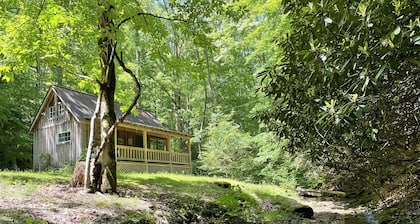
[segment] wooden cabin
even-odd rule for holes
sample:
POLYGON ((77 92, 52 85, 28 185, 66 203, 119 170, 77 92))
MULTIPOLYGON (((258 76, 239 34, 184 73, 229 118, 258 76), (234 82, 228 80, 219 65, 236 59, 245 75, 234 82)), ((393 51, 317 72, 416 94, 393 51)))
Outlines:
MULTIPOLYGON (((61 167, 65 165, 74 165, 87 150, 90 127, 90 120, 95 109, 97 96, 87 94, 56 86, 51 86, 46 95, 39 109, 29 131, 33 134, 33 170, 42 170, 49 166, 56 167, 61 167)), ((116 143, 117 170, 125 172, 172 172, 191 173, 191 150, 190 143, 191 135, 166 129, 158 119, 151 113, 140 109, 137 116, 130 114, 125 121, 117 126, 115 135, 116 143)), ((114 103, 117 116, 121 116, 120 104, 114 103)))

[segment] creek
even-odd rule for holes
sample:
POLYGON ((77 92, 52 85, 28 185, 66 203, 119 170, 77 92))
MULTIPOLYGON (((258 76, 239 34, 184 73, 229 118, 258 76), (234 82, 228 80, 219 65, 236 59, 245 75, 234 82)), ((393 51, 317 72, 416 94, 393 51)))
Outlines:
POLYGON ((302 197, 298 202, 305 205, 309 206, 313 209, 314 213, 314 223, 321 223, 344 224, 378 224, 378 222, 372 214, 368 212, 366 208, 362 207, 352 208, 348 207, 346 203, 331 200, 331 198, 315 197, 302 197))

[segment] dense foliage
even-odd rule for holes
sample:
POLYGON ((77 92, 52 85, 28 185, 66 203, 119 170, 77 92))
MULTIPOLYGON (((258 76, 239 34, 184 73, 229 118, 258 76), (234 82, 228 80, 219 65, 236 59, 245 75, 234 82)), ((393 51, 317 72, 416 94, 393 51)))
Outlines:
POLYGON ((208 174, 238 179, 255 183, 267 183, 285 186, 292 188, 299 186, 309 187, 318 184, 321 179, 317 177, 314 167, 309 164, 303 165, 301 159, 292 157, 287 151, 288 140, 283 139, 279 141, 272 132, 263 132, 254 136, 241 130, 239 126, 232 121, 230 115, 214 114, 206 130, 207 140, 204 146, 204 151, 202 155, 202 166, 199 168, 208 174))
MULTIPOLYGON (((32 167, 31 160, 32 162, 32 154, 31 139, 27 128, 31 121, 31 116, 37 102, 31 99, 30 92, 20 91, 20 85, 26 81, 21 77, 16 77, 21 83, 7 83, 3 80, 0 80, 0 88, 2 92, 0 96, 0 128, 1 132, 0 137, 0 169, 27 169, 32 167), (8 85, 13 86, 10 89, 8 85)), ((28 84, 27 89, 32 88, 28 84)))
POLYGON ((273 98, 273 107, 261 114, 261 119, 281 136, 290 139, 289 150, 304 153, 318 163, 329 167, 340 177, 341 189, 356 191, 368 189, 383 197, 380 187, 392 188, 400 185, 404 180, 404 192, 415 192, 418 185, 419 167, 419 133, 420 83, 419 74, 420 26, 418 10, 420 5, 420 1, 379 1, 375 0, 361 1, 333 1, 286 1, 283 5, 291 20, 291 31, 283 38, 275 39, 279 46, 284 52, 277 63, 261 73, 264 85, 262 91, 273 98))

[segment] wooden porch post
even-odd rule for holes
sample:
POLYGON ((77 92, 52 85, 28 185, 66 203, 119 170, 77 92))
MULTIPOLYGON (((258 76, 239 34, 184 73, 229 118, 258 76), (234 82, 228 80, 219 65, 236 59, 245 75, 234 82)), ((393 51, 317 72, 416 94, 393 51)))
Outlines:
POLYGON ((187 140, 187 146, 189 157, 189 163, 191 166, 191 141, 189 137, 187 140))
POLYGON ((169 156, 170 168, 170 172, 173 172, 172 163, 172 159, 173 161, 172 156, 171 141, 171 137, 169 134, 166 139, 166 146, 168 147, 166 147, 169 152, 169 156))
MULTIPOLYGON (((117 131, 118 127, 116 127, 114 131, 115 145, 115 161, 117 162, 118 160, 118 142, 117 131)), ((116 164, 116 165, 117 166, 119 164, 116 164)))
POLYGON ((147 136, 147 131, 145 130, 143 130, 143 147, 145 150, 145 161, 146 169, 146 173, 148 173, 148 152, 147 147, 148 149, 147 145, 148 147, 147 136))

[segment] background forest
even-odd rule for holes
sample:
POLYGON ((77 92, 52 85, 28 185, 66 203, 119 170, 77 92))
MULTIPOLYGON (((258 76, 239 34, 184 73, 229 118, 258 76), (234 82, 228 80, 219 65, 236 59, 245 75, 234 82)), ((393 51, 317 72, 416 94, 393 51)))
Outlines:
MULTIPOLYGON (((194 174, 229 177, 256 183, 268 183, 310 187, 322 183, 332 188, 392 204, 401 200, 417 198, 420 168, 419 123, 420 86, 419 81, 420 49, 419 16, 420 1, 393 0, 385 1, 375 0, 345 1, 333 0, 311 1, 264 1, 241 0, 235 1, 201 3, 187 0, 182 10, 173 1, 114 1, 122 15, 136 14, 134 10, 141 9, 157 16, 139 17, 119 28, 119 47, 124 53, 126 64, 137 74, 143 88, 138 107, 152 112, 170 129, 193 134, 194 174), (201 21, 186 26, 181 18, 176 24, 167 15, 183 16, 178 12, 190 12, 188 16, 201 15, 201 21)), ((31 138, 27 131, 49 85, 58 85, 94 94, 98 91, 95 80, 100 72, 98 57, 95 11, 98 5, 92 1, 56 0, 52 1, 0 1, 0 169, 31 169, 31 138)), ((116 100, 128 106, 135 92, 135 85, 128 75, 117 69, 116 100)))

